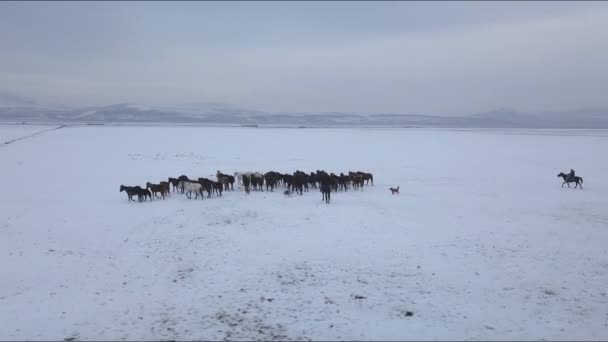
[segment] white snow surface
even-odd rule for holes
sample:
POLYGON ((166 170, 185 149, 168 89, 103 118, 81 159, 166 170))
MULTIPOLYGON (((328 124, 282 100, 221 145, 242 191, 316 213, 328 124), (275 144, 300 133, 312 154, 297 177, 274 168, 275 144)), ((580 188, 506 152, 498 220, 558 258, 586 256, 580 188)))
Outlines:
POLYGON ((0 144, 12 141, 12 140, 28 136, 57 126, 48 125, 4 125, 0 124, 0 144))
POLYGON ((470 339, 475 340, 608 339, 608 185, 607 136, 585 132, 564 134, 472 131, 385 129, 272 129, 183 127, 65 127, 1 147, 3 194, 0 198, 0 270, 0 340, 60 340, 67 338, 86 340, 223 340, 395 340, 470 339), (335 173, 360 170, 374 173, 375 184, 358 191, 332 193, 331 204, 322 203, 318 190, 287 198, 280 191, 245 194, 242 189, 200 201, 173 192, 169 199, 130 204, 119 185, 143 185, 184 174, 192 178, 244 170, 292 172, 298 169, 309 172, 321 169, 335 173), (574 168, 584 179, 584 190, 562 188, 556 173, 574 168), (388 188, 400 185, 401 195, 391 195, 388 188))

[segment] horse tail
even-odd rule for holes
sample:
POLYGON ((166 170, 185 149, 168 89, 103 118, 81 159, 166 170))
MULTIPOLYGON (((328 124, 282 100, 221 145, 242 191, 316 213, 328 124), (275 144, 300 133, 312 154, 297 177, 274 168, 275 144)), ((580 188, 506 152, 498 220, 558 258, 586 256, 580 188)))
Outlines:
POLYGON ((580 178, 581 185, 583 182, 583 178, 582 177, 578 177, 580 178))

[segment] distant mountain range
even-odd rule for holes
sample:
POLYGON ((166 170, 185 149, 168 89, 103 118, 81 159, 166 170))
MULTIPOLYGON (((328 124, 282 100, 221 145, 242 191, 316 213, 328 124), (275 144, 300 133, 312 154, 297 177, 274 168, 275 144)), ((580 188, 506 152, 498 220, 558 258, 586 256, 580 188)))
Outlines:
POLYGON ((409 114, 357 113, 341 113, 337 112, 321 113, 270 113, 242 108, 223 103, 210 102, 188 103, 169 106, 149 106, 124 103, 105 106, 69 107, 39 103, 31 100, 0 92, 0 122, 22 123, 77 123, 100 124, 186 124, 254 126, 327 127, 427 127, 450 128, 567 128, 608 129, 608 108, 590 108, 559 112, 522 113, 515 110, 503 109, 459 117, 409 114))

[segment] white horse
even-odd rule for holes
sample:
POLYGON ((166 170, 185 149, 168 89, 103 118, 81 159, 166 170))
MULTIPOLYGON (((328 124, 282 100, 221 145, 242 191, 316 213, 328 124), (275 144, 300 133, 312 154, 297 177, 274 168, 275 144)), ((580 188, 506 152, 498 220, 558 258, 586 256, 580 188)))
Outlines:
POLYGON ((245 172, 239 171, 241 172, 234 172, 234 176, 237 181, 237 185, 240 186, 242 185, 242 175, 247 173, 245 172))
POLYGON ((234 177, 237 179, 237 183, 239 186, 242 185, 242 177, 245 176, 250 177, 253 175, 257 176, 258 177, 264 177, 263 173, 258 172, 244 171, 239 171, 234 173, 234 177))
POLYGON ((191 195, 193 191, 195 194, 195 199, 198 199, 199 193, 204 200, 202 184, 198 183, 185 181, 181 181, 179 184, 180 189, 182 186, 184 190, 188 199, 191 199, 191 195))

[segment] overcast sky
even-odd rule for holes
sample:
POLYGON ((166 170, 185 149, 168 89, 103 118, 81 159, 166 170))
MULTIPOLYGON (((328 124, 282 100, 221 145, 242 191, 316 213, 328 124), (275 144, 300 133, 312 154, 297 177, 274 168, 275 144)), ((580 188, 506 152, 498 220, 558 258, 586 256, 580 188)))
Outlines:
POLYGON ((593 106, 608 107, 608 2, 385 2, 0 2, 0 91, 67 105, 98 105, 122 102, 160 104, 215 101, 266 111, 324 111, 406 113, 461 115, 505 107, 523 110, 559 110, 593 106))

